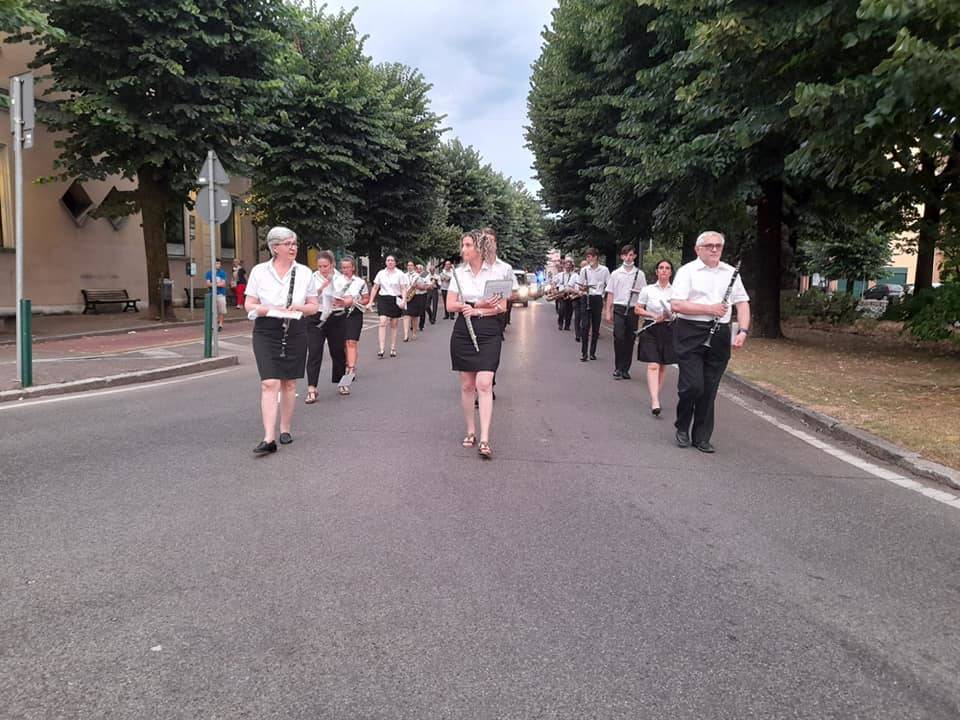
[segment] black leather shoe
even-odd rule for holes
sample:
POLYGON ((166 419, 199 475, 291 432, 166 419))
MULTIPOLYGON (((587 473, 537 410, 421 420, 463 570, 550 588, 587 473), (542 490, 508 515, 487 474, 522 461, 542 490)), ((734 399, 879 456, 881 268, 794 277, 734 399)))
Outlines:
POLYGON ((591 353, 589 357, 590 360, 597 360, 597 356, 595 354, 591 353))
POLYGON ((623 375, 621 371, 619 370, 614 371, 612 374, 613 379, 618 380, 623 379, 623 375))
POLYGON ((575 336, 575 342, 579 344, 581 342, 581 338, 579 336, 575 336))
POLYGON ((651 409, 651 413, 656 417, 660 417, 661 413, 661 407, 654 407, 652 408, 651 409))
POLYGON ((676 440, 679 447, 684 448, 689 447, 691 443, 689 433, 685 432, 681 430, 676 430, 676 440))
POLYGON ((267 442, 262 440, 253 450, 254 454, 258 456, 277 452, 277 446, 275 441, 267 442))
POLYGON ((583 362, 587 362, 588 360, 587 354, 586 356, 585 354, 581 356, 580 361, 583 362))
POLYGON ((285 444, 283 445, 291 444, 293 441, 292 435, 287 432, 282 432, 279 436, 279 440, 280 444, 285 444))
POLYGON ((715 449, 709 441, 701 441, 693 445, 701 452, 710 454, 715 453, 715 449))
POLYGON ((621 373, 623 379, 630 380, 632 379, 630 374, 629 371, 625 370, 621 373))

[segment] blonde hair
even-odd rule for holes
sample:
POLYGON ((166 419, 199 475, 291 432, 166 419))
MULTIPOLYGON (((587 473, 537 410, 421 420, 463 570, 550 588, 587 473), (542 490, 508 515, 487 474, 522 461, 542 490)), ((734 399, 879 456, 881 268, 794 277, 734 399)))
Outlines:
POLYGON ((463 238, 469 237, 473 240, 475 247, 480 255, 483 262, 487 262, 493 259, 495 245, 496 241, 495 236, 492 237, 482 230, 475 229, 463 234, 461 243, 463 238))

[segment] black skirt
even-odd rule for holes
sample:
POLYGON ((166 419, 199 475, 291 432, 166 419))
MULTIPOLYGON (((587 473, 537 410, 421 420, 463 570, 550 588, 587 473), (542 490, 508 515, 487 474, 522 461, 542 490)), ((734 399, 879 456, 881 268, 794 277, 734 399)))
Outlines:
POLYGON ((379 294, 376 300, 378 315, 393 318, 397 318, 401 317, 401 311, 397 303, 397 298, 394 296, 379 294))
POLYGON ((345 319, 345 340, 359 341, 363 326, 363 312, 354 308, 345 319))
POLYGON ((283 320, 276 318, 259 317, 255 321, 252 338, 253 348, 261 380, 274 379, 299 379, 304 376, 307 353, 307 341, 306 322, 302 320, 290 320, 285 345, 283 341, 283 320))
POLYGON ((485 371, 496 372, 499 365, 501 349, 502 327, 500 318, 495 316, 471 319, 477 336, 479 352, 474 348, 463 314, 457 314, 456 321, 451 335, 450 346, 452 369, 458 372, 478 372, 485 371))
POLYGON ((413 317, 418 317, 423 314, 426 308, 426 304, 427 296, 424 294, 415 295, 407 304, 404 314, 413 317))
POLYGON ((669 365, 677 362, 673 339, 673 328, 671 323, 661 322, 640 333, 639 338, 637 359, 643 362, 669 365))

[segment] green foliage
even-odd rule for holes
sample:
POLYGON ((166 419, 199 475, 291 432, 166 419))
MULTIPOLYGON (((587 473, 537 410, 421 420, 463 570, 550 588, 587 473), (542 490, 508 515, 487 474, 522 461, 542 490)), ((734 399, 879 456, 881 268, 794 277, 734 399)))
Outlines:
POLYGON ((936 296, 934 289, 930 288, 918 291, 899 302, 890 302, 885 311, 880 319, 892 321, 907 321, 917 316, 924 308, 933 303, 936 296))
POLYGON ((858 319, 860 314, 857 310, 857 299, 848 293, 827 293, 817 288, 813 288, 797 296, 784 300, 782 310, 785 316, 806 318, 809 322, 826 322, 832 324, 852 324, 858 319))
POLYGON ((876 229, 858 232, 856 228, 842 228, 846 230, 854 230, 851 234, 836 235, 830 232, 831 228, 827 226, 827 234, 808 234, 804 239, 805 269, 810 273, 818 273, 827 278, 856 279, 875 278, 889 265, 891 258, 890 237, 876 229))
POLYGON ((960 346, 960 282, 944 283, 941 287, 929 291, 929 300, 905 326, 915 338, 922 340, 942 340, 949 339, 960 346))
POLYGON ((36 3, 22 0, 0 0, 0 33, 17 34, 26 29, 37 31, 50 31, 45 14, 37 7, 36 3))

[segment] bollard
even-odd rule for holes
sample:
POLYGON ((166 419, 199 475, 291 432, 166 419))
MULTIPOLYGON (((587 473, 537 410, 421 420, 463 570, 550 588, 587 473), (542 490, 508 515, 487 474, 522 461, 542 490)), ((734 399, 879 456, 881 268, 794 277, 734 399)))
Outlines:
POLYGON ((33 386, 32 363, 32 312, 31 301, 28 299, 20 299, 21 326, 20 347, 20 360, 21 372, 20 383, 22 388, 27 388, 33 386))
POLYGON ((204 358, 213 358, 212 341, 212 324, 214 320, 214 299, 212 293, 207 293, 204 304, 204 358))

